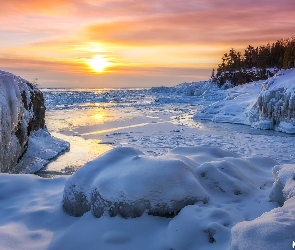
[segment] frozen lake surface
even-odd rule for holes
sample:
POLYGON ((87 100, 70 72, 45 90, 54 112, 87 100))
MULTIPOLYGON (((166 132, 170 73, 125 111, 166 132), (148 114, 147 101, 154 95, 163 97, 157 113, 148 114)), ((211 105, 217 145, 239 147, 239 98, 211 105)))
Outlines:
POLYGON ((290 163, 295 161, 294 146, 294 136, 270 130, 258 130, 242 124, 216 123, 199 119, 192 120, 194 115, 200 113, 203 108, 221 99, 227 93, 223 89, 206 96, 192 96, 184 92, 173 92, 168 88, 164 90, 128 89, 117 90, 113 89, 43 89, 47 109, 46 114, 46 122, 50 133, 57 137, 70 142, 71 146, 70 150, 62 155, 37 173, 43 177, 64 174, 72 174, 76 169, 105 152, 116 146, 133 146, 138 148, 148 155, 156 156, 165 154, 170 150, 179 146, 211 145, 233 152, 245 157, 255 155, 269 156, 281 163, 290 163))

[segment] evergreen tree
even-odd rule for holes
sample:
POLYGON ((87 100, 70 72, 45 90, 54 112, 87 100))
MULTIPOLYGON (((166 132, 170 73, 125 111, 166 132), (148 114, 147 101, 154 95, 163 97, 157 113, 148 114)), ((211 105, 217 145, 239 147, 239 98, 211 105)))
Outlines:
POLYGON ((216 72, 216 76, 214 76, 214 68, 212 74, 212 78, 219 79, 217 84, 221 85, 227 80, 225 74, 230 77, 234 85, 244 83, 250 81, 261 79, 267 79, 271 73, 268 69, 274 67, 278 69, 282 68, 286 69, 295 67, 295 36, 291 39, 282 39, 278 40, 272 44, 262 45, 258 47, 254 48, 253 46, 249 45, 244 52, 244 55, 232 48, 229 52, 223 55, 221 64, 218 65, 216 72), (251 73, 247 73, 247 70, 254 67, 258 68, 257 69, 255 75, 251 75, 251 73))
POLYGON ((215 69, 213 68, 211 76, 211 78, 214 78, 215 74, 215 69))

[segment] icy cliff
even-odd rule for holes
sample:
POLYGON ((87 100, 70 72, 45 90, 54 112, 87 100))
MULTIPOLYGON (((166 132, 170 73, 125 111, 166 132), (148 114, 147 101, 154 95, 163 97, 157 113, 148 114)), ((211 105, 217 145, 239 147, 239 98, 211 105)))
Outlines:
MULTIPOLYGON (((16 172, 15 168, 27 151, 29 142, 29 136, 35 134, 32 132, 41 130, 46 131, 45 124, 45 109, 43 95, 41 91, 36 88, 33 84, 19 77, 7 72, 0 71, 0 116, 1 120, 0 125, 0 172, 16 172)), ((69 145, 64 144, 63 150, 69 145)), ((26 168, 26 166, 22 166, 22 170, 26 168)))
POLYGON ((6 72, 0 71, 0 115, 1 119, 0 132, 0 172, 9 172, 15 166, 27 149, 28 143, 28 137, 31 131, 37 130, 43 128, 45 124, 45 110, 43 98, 43 94, 32 84, 25 80, 12 74, 6 72))

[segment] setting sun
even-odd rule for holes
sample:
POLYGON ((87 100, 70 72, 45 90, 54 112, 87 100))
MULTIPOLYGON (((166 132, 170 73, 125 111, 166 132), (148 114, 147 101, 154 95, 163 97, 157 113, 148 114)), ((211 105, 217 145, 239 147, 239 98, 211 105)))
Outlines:
POLYGON ((96 55, 91 59, 87 60, 87 64, 91 67, 93 71, 100 73, 100 72, 104 72, 105 68, 111 65, 112 64, 105 59, 105 58, 100 55, 96 55))

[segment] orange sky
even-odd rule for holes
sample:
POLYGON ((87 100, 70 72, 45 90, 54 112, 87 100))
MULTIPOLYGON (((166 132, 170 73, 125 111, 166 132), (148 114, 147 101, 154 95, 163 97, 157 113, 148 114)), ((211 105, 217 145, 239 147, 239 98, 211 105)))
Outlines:
POLYGON ((164 85, 173 85, 183 82, 207 80, 211 74, 212 68, 217 66, 223 54, 232 48, 243 51, 249 44, 256 46, 274 42, 281 38, 290 38, 295 35, 295 5, 294 0, 254 0, 210 0, 206 1, 194 0, 185 1, 181 0, 64 0, 39 1, 35 0, 1 0, 0 17, 0 69, 19 75, 28 80, 38 79, 38 83, 43 87, 144 87, 164 85))

